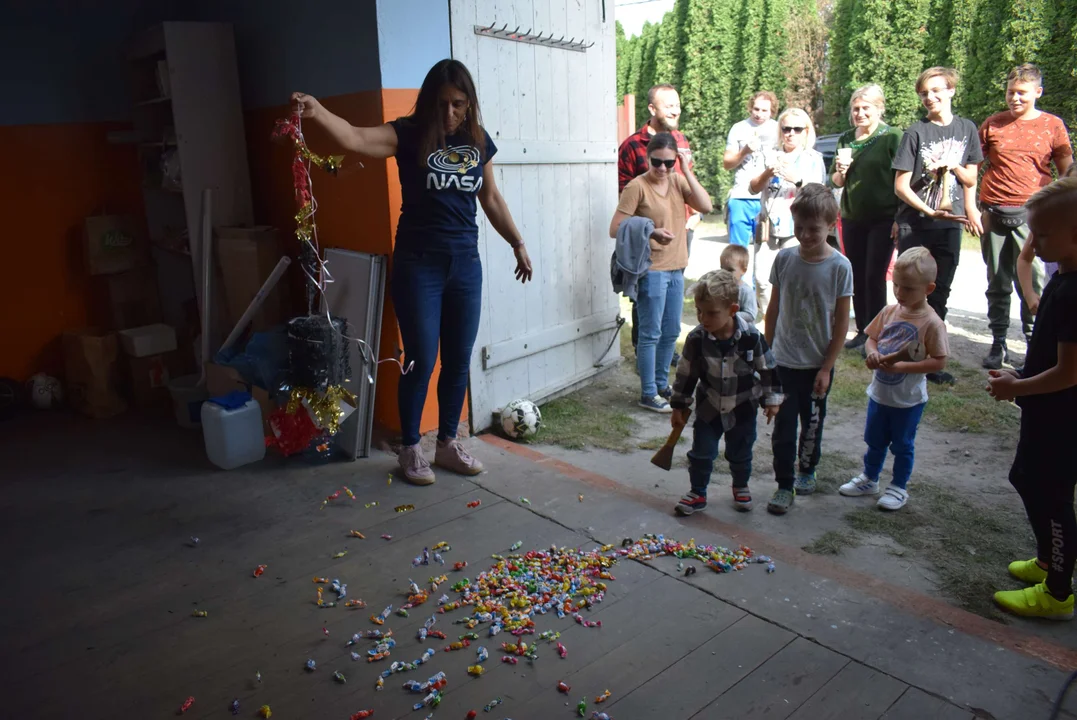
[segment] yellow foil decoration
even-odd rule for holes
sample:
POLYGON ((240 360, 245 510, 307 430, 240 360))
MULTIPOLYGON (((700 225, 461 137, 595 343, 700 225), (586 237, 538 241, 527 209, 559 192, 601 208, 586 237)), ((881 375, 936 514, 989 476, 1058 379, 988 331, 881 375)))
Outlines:
POLYGON ((335 435, 339 429, 339 422, 344 413, 339 406, 342 401, 355 406, 356 400, 354 394, 340 386, 331 386, 323 393, 319 392, 310 388, 292 388, 286 408, 287 413, 292 414, 298 411, 299 406, 305 402, 308 409, 316 426, 323 428, 331 435, 335 435))

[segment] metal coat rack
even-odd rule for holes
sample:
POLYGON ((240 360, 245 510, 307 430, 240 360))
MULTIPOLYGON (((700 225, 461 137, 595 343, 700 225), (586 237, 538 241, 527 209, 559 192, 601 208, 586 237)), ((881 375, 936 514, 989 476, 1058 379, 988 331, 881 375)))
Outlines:
POLYGON ((474 25, 474 33, 477 35, 511 41, 538 45, 546 47, 555 48, 579 52, 583 52, 594 46, 595 42, 587 43, 582 38, 578 40, 574 37, 566 40, 564 34, 558 39, 552 32, 548 37, 541 33, 534 35, 531 28, 524 32, 520 32, 520 25, 511 31, 507 30, 508 22, 498 29, 496 22, 488 26, 474 25))

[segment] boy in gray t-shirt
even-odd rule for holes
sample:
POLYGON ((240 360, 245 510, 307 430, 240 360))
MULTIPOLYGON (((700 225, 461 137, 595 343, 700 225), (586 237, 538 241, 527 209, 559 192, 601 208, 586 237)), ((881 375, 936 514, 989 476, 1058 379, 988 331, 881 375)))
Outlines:
POLYGON ((766 339, 773 349, 786 398, 779 411, 772 436, 775 478, 779 486, 768 505, 768 511, 782 515, 793 505, 795 493, 810 494, 816 489, 815 469, 819 461, 827 397, 833 377, 833 369, 848 331, 850 306, 853 289, 851 265, 846 258, 833 250, 826 241, 830 229, 837 220, 838 208, 830 191, 820 183, 804 185, 792 205, 794 232, 800 245, 781 250, 776 257, 771 273, 772 297, 765 317, 766 339), (799 447, 797 441, 798 419, 800 424, 799 447))

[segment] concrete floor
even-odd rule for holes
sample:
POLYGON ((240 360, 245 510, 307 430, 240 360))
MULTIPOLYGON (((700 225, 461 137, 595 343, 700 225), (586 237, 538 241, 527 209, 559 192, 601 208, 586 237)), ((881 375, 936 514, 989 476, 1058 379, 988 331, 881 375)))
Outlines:
MULTIPOLYGON (((488 439, 472 441, 489 472, 472 480, 444 474, 428 489, 386 482, 395 460, 389 455, 322 467, 274 459, 238 471, 220 472, 206 466, 199 436, 176 431, 166 420, 95 423, 65 416, 38 416, 6 429, 1 451, 0 540, 7 551, 5 591, 1 597, 3 716, 15 718, 120 718, 173 716, 188 695, 197 698, 188 718, 228 717, 232 698, 241 700, 241 717, 254 717, 262 703, 271 705, 274 718, 345 718, 371 707, 379 718, 426 717, 410 710, 416 697, 399 688, 403 680, 446 672, 450 683, 436 717, 459 718, 499 696, 505 701, 486 717, 525 720, 575 716, 575 703, 610 688, 612 698, 599 708, 614 718, 895 718, 1043 718, 1073 656, 1034 643, 1026 648, 982 618, 940 615, 908 593, 849 572, 833 572, 779 546, 754 548, 774 555, 778 572, 768 576, 760 564, 726 576, 705 570, 684 579, 672 558, 616 564, 607 598, 590 616, 604 622, 597 630, 545 615, 536 627, 561 631, 567 659, 540 645, 540 660, 511 667, 496 661, 498 642, 485 641, 493 656, 482 679, 465 675, 474 653, 440 653, 445 641, 417 642, 415 632, 426 613, 388 620, 399 643, 391 659, 412 660, 429 646, 440 650, 421 670, 391 677, 379 693, 373 683, 386 664, 353 663, 344 644, 352 633, 373 628, 368 615, 401 602, 410 576, 421 582, 441 569, 411 567, 411 557, 442 539, 454 546, 446 561, 467 560, 475 573, 519 539, 526 549, 552 545, 589 547, 649 532, 732 547, 746 541, 719 521, 675 519, 664 502, 526 448, 488 439), (367 609, 317 609, 312 576, 340 577, 367 609), (358 501, 339 501, 320 511, 320 501, 343 483, 355 491, 358 501), (573 687, 567 698, 554 689, 562 679, 573 687), (348 676, 346 686, 332 681, 334 669, 348 676), (397 514, 393 507, 413 503, 416 510, 397 514), (262 578, 251 577, 258 564, 269 565, 262 578), (346 537, 353 528, 366 534, 366 541, 346 537), (308 657, 318 662, 315 673, 303 669, 308 657), (207 619, 190 616, 195 608, 209 611, 207 619)), ((447 614, 438 625, 453 637, 460 632, 447 614)))

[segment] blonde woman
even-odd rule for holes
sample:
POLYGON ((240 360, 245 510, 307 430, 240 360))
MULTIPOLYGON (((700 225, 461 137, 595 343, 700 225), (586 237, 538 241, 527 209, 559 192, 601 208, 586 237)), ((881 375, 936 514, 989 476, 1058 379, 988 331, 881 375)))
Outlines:
POLYGON ((878 85, 870 84, 856 90, 849 101, 851 127, 839 137, 836 155, 832 166, 831 181, 835 187, 844 188, 840 205, 844 250, 853 268, 856 336, 844 344, 847 349, 861 348, 867 340, 866 328, 887 303, 886 274, 894 251, 897 228, 894 219, 900 201, 893 191, 894 173, 892 163, 901 141, 902 131, 883 122, 885 103, 883 91, 878 85))
POLYGON ((809 183, 825 184, 825 164, 820 153, 814 149, 816 133, 809 115, 801 108, 787 108, 778 117, 779 141, 778 147, 766 153, 766 169, 750 181, 749 186, 752 193, 762 192, 761 217, 764 221, 756 251, 753 271, 760 302, 760 311, 764 312, 769 298, 770 272, 775 254, 781 249, 795 244, 791 206, 800 188, 809 183))

